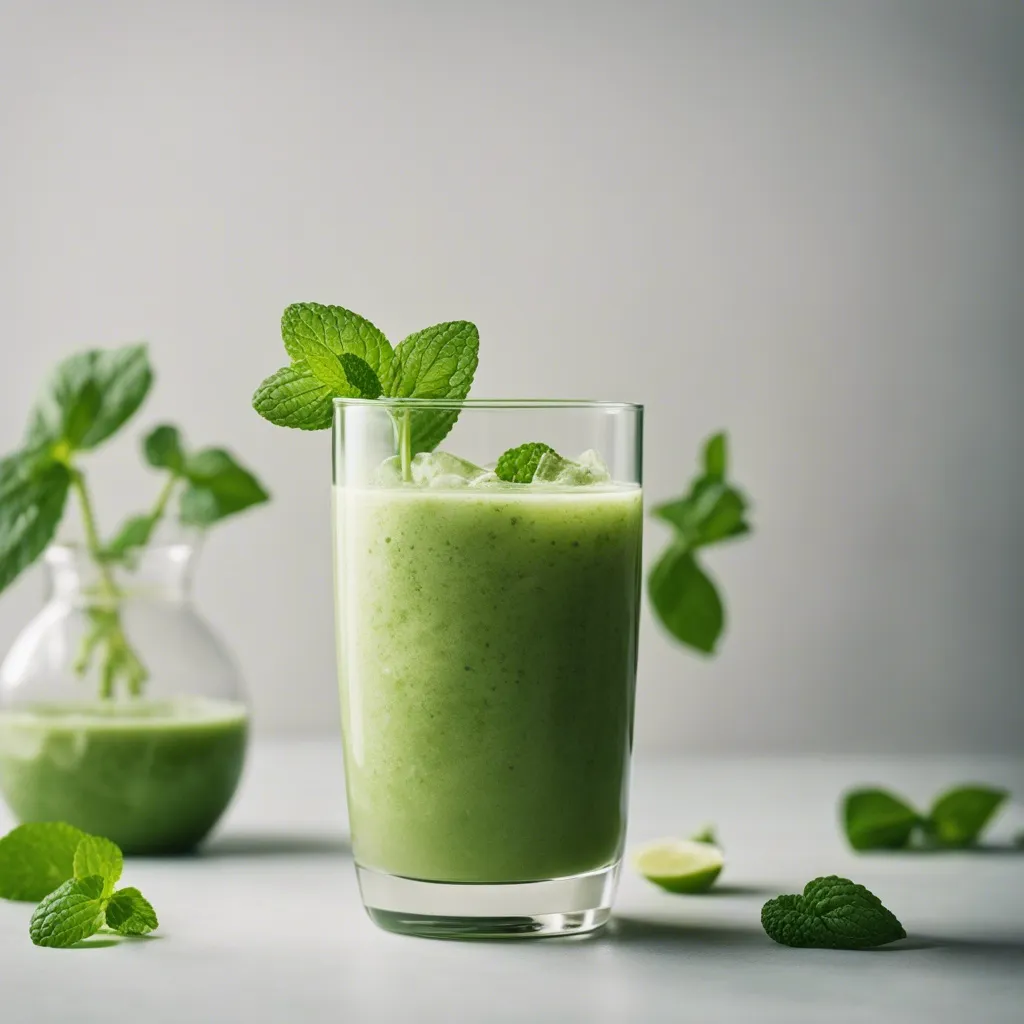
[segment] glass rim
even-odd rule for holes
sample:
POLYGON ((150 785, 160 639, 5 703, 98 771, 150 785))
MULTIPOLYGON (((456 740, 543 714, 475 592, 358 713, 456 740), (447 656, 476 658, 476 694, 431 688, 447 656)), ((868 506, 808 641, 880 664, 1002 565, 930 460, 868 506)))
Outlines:
POLYGON ((375 399, 348 397, 333 397, 334 409, 348 406, 423 409, 445 409, 452 410, 475 409, 507 409, 520 410, 543 409, 584 409, 614 411, 642 412, 645 406, 637 403, 581 399, 514 398, 510 399, 486 398, 446 399, 432 399, 405 397, 382 397, 375 399))

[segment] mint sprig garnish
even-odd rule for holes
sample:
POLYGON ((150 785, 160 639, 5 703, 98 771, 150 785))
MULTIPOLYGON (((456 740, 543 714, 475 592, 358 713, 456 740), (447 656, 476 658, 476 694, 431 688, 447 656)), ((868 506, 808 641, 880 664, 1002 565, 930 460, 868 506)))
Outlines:
POLYGON ((123 871, 123 855, 119 847, 107 838, 88 835, 63 822, 22 824, 0 840, 0 898, 40 901, 30 920, 30 937, 36 945, 55 947, 72 946, 106 927, 122 935, 142 935, 156 928, 158 923, 154 909, 136 888, 114 889, 123 871))
POLYGON ((982 833, 1009 795, 1006 790, 982 785, 966 785, 953 788, 937 797, 928 814, 921 814, 902 798, 879 788, 854 789, 843 796, 842 819, 848 840, 855 850, 907 849, 916 842, 934 847, 961 848, 976 844, 982 833))
POLYGON ((880 899, 863 886, 841 877, 832 875, 814 879, 806 885, 801 895, 782 895, 765 903, 761 912, 762 926, 769 937, 778 943, 792 947, 836 949, 869 949, 905 938, 907 934, 899 921, 882 903, 880 899))
POLYGON ((495 472, 499 479, 507 482, 520 483, 531 483, 542 458, 546 453, 554 453, 554 449, 542 442, 533 442, 520 445, 503 453, 497 461, 495 472))
POLYGON ((648 589, 654 609, 662 623, 677 640, 704 653, 712 653, 724 629, 725 619, 724 607, 715 585, 701 565, 697 553, 700 549, 747 534, 751 529, 746 517, 748 503, 744 494, 727 481, 728 457, 727 436, 721 432, 706 440, 703 453, 703 471, 692 482, 688 493, 675 500, 655 506, 653 514, 672 527, 674 532, 672 542, 651 571, 648 582, 648 589))
MULTIPOLYGON (((333 397, 461 400, 467 398, 478 362, 479 336, 476 326, 466 321, 443 322, 411 334, 395 348, 373 323, 343 307, 312 303, 298 303, 287 307, 282 316, 282 339, 292 362, 263 381, 254 394, 253 406, 261 416, 276 425, 309 430, 327 429, 331 426, 333 397)), ((396 433, 404 470, 408 470, 412 456, 422 451, 431 451, 444 439, 457 419, 457 411, 429 409, 404 410, 396 416, 396 433)))

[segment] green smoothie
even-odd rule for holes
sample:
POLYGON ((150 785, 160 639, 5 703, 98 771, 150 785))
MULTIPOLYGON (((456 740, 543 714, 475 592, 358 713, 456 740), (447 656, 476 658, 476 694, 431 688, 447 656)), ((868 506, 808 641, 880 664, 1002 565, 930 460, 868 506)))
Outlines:
POLYGON ((571 876, 612 865, 621 855, 636 664, 643 499, 639 487, 611 484, 587 487, 494 484, 484 487, 433 488, 404 485, 335 490, 340 674, 349 805, 355 857, 360 866, 422 880, 501 883, 571 876))
POLYGON ((99 701, 74 705, 41 705, 0 712, 0 789, 15 816, 22 821, 66 821, 90 833, 111 838, 128 854, 179 853, 193 848, 211 830, 232 797, 241 772, 247 737, 247 710, 241 703, 191 698, 172 701, 122 704, 99 701))

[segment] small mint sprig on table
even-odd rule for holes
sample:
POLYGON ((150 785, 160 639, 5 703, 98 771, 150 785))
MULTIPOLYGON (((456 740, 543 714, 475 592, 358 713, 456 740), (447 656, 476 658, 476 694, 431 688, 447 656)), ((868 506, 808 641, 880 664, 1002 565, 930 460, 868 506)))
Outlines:
POLYGON ((941 848, 964 848, 974 845, 1009 795, 1006 790, 982 785, 964 785, 952 789, 937 797, 927 815, 922 815, 903 799, 887 791, 877 788, 862 788, 849 791, 843 798, 842 818, 849 844, 857 851, 910 848, 917 834, 930 846, 941 848))
POLYGON ((719 432, 705 442, 703 454, 703 472, 694 479, 686 495, 654 507, 653 514, 674 529, 673 540, 652 569, 648 581, 648 591, 656 614, 668 631, 679 641, 704 653, 713 653, 724 628, 725 620, 724 606, 714 583, 701 566, 697 554, 700 549, 748 534, 752 530, 746 518, 748 502, 744 494, 727 481, 728 457, 727 436, 719 432))
POLYGON ((143 452, 148 465, 167 473, 154 506, 148 512, 130 517, 108 542, 102 539, 87 481, 78 459, 115 435, 142 406, 154 379, 145 344, 107 350, 98 349, 74 354, 60 362, 47 380, 32 411, 23 447, 0 461, 0 592, 32 564, 52 541, 63 518, 68 494, 74 492, 82 515, 86 551, 98 569, 99 581, 94 600, 86 611, 90 621, 74 669, 84 676, 99 653, 100 697, 111 697, 119 686, 134 696, 140 694, 149 673, 122 628, 119 601, 121 595, 113 570, 113 564, 132 560, 149 542, 175 491, 180 489, 179 519, 187 525, 206 527, 224 517, 268 500, 267 490, 224 449, 214 448, 186 454, 178 428, 168 424, 156 428, 144 439, 143 452))
POLYGON ((89 835, 64 822, 22 824, 0 840, 0 897, 13 900, 41 901, 32 916, 28 930, 35 945, 64 948, 72 946, 106 928, 124 936, 144 935, 158 927, 158 919, 151 905, 136 887, 115 888, 123 872, 123 855, 119 847, 108 839, 89 835))
POLYGON ((880 899, 863 886, 841 877, 832 875, 817 878, 807 883, 802 894, 782 895, 765 903, 761 912, 761 922, 766 933, 775 942, 792 947, 860 950, 873 948, 905 938, 907 934, 900 922, 882 903, 880 899))
MULTIPOLYGON (((289 305, 282 316, 282 340, 292 361, 262 382, 254 394, 253 408, 274 425, 310 430, 328 429, 332 423, 334 397, 460 400, 467 398, 478 362, 479 336, 476 326, 466 321, 442 322, 410 335, 393 348, 381 330, 366 319, 342 307, 309 302, 289 305)), ((413 415, 406 409, 395 419, 398 447, 406 480, 413 455, 434 449, 447 435, 457 419, 457 411, 420 409, 413 415)))

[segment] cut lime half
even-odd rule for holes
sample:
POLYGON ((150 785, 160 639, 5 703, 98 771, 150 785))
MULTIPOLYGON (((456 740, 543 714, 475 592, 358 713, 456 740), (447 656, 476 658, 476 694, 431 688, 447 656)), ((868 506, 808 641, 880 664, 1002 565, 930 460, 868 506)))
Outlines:
POLYGON ((716 880, 724 865, 724 858, 720 848, 707 843, 685 840, 666 839, 649 843, 633 853, 633 864, 637 871, 648 880, 668 891, 678 893, 700 893, 708 890, 716 880))

